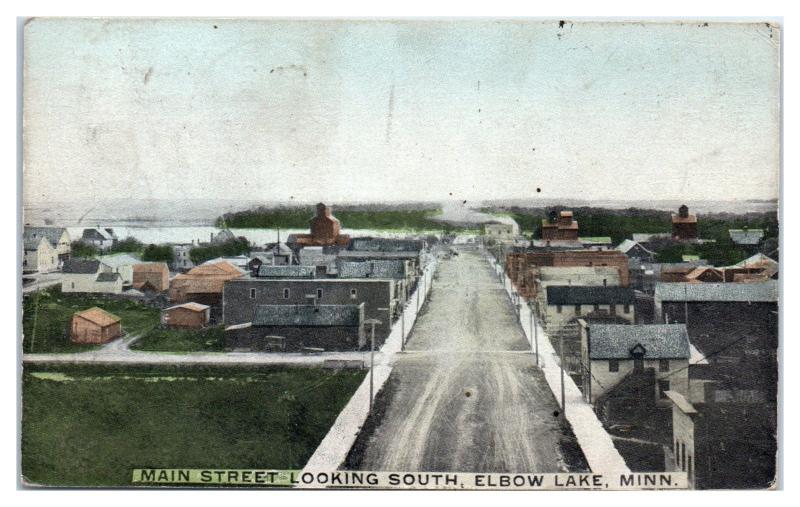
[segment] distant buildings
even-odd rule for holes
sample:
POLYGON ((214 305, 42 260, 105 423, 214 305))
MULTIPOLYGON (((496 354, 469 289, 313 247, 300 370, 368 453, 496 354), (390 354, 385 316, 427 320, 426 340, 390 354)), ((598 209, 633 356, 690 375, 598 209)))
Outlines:
POLYGON ((542 224, 542 240, 571 241, 578 241, 578 222, 574 220, 572 211, 562 211, 557 214, 554 210, 550 215, 549 219, 543 219, 542 224))
POLYGON ((190 243, 188 244, 176 244, 172 246, 173 252, 173 256, 172 269, 176 271, 186 271, 195 267, 195 264, 191 261, 190 250, 196 246, 190 243))
POLYGON ((106 250, 112 247, 118 240, 118 238, 112 228, 88 228, 84 229, 82 237, 80 241, 87 245, 93 246, 101 250, 106 250))
POLYGON ((226 281, 242 277, 245 272, 225 261, 198 266, 185 273, 177 275, 170 283, 169 298, 171 302, 177 303, 197 302, 212 307, 212 319, 222 312, 223 289, 226 281))
POLYGON ((332 214, 331 208, 323 203, 316 204, 316 214, 310 221, 310 234, 298 234, 290 235, 287 241, 288 246, 296 252, 301 248, 308 246, 335 246, 346 247, 349 243, 350 239, 348 235, 344 235, 340 233, 341 227, 339 220, 332 214))
POLYGON ((123 292, 123 277, 108 266, 95 259, 70 259, 62 266, 62 280, 61 287, 63 292, 119 294, 123 292))
POLYGON ((97 259, 104 265, 110 268, 110 272, 120 274, 124 286, 131 286, 133 283, 133 269, 134 265, 141 263, 141 260, 127 253, 118 253, 116 254, 99 256, 97 259))
POLYGON ((169 286, 169 272, 167 264, 162 262, 149 262, 147 263, 138 263, 133 265, 132 284, 134 289, 144 292, 149 292, 160 293, 166 291, 169 286))
POLYGON ((735 245, 745 247, 757 247, 760 243, 764 236, 764 229, 750 229, 747 228, 743 229, 729 229, 729 236, 735 245))
POLYGON ((519 231, 515 232, 513 224, 497 222, 490 222, 485 224, 484 225, 484 234, 486 239, 503 240, 513 240, 517 235, 519 231))
POLYGON ((615 248, 625 254, 629 259, 637 261, 641 263, 645 262, 647 263, 651 263, 655 261, 655 253, 646 248, 641 244, 632 240, 626 239, 615 248))
POLYGON ((39 227, 25 226, 23 233, 23 272, 50 272, 59 269, 70 256, 71 252, 71 238, 66 228, 56 227, 39 227))
POLYGON ((75 313, 72 318, 70 326, 70 338, 72 342, 86 344, 101 344, 106 343, 122 335, 121 320, 119 317, 97 307, 94 307, 87 310, 75 313))
POLYGON ((677 214, 672 214, 672 238, 678 240, 695 240, 698 238, 697 227, 697 216, 689 213, 689 208, 685 205, 681 205, 677 214))

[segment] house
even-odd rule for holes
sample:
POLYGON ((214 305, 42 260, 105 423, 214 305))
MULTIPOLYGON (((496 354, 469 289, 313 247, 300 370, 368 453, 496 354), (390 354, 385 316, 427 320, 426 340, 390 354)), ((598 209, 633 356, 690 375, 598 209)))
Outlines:
POLYGON ((513 240, 518 234, 518 226, 515 231, 514 224, 497 222, 490 222, 485 224, 484 225, 484 234, 487 239, 491 239, 503 241, 504 240, 513 240))
POLYGON ((655 253, 645 248, 642 244, 632 240, 626 239, 615 248, 622 252, 630 259, 634 259, 640 262, 647 262, 652 263, 655 259, 655 253))
POLYGON ((118 239, 112 228, 102 228, 98 227, 96 228, 90 228, 84 229, 81 240, 82 243, 96 247, 101 250, 106 250, 112 247, 118 240, 118 239))
POLYGON ((690 283, 707 283, 722 282, 726 281, 724 271, 710 266, 698 266, 685 275, 685 282, 690 283))
POLYGON ((282 350, 291 351, 298 351, 304 348, 317 348, 327 350, 362 350, 367 344, 364 322, 364 303, 341 305, 312 304, 294 305, 258 305, 255 309, 252 322, 225 327, 226 349, 269 350, 278 342, 282 350))
POLYGON ((61 287, 63 292, 119 294, 123 292, 123 280, 121 275, 112 271, 110 267, 95 259, 68 259, 62 267, 61 287))
POLYGON ((559 213, 552 211, 548 219, 542 219, 542 240, 555 240, 578 241, 578 222, 574 220, 572 211, 562 211, 559 213))
POLYGON ((103 264, 109 267, 111 272, 115 273, 119 273, 122 278, 123 285, 128 286, 133 285, 133 266, 142 262, 141 260, 127 253, 119 253, 117 254, 100 256, 96 258, 103 264))
POLYGON ((728 231, 731 239, 736 246, 751 247, 755 247, 759 245, 764 236, 764 229, 751 229, 745 228, 743 229, 731 229, 728 231))
POLYGON ((531 298, 544 300, 547 296, 542 293, 549 286, 620 286, 619 270, 613 267, 603 266, 537 266, 529 269, 525 275, 531 279, 525 280, 526 285, 532 288, 531 298))
POLYGON ((633 233, 631 237, 634 242, 647 246, 653 243, 671 240, 673 236, 669 233, 633 233))
POLYGON ((537 301, 537 309, 542 327, 549 336, 552 344, 559 354, 564 347, 565 367, 571 372, 580 372, 580 336, 579 319, 611 323, 630 324, 635 323, 634 294, 633 289, 617 286, 547 286, 543 292, 544 297, 537 301))
POLYGON ((295 252, 306 246, 331 246, 346 247, 350 241, 350 237, 341 233, 341 226, 339 221, 332 213, 331 208, 323 203, 316 204, 316 215, 310 219, 310 234, 296 234, 290 235, 287 241, 288 246, 295 252))
POLYGON ((189 302, 169 307, 162 311, 160 320, 162 325, 173 328, 199 329, 205 327, 210 321, 210 306, 193 302, 189 302))
POLYGON ((758 253, 725 269, 733 269, 756 270, 757 273, 764 275, 765 278, 772 278, 777 279, 779 271, 779 263, 773 259, 761 253, 758 253))
POLYGON ((568 250, 566 251, 544 251, 508 253, 505 257, 505 270, 519 294, 525 298, 535 298, 537 269, 545 266, 558 267, 608 267, 615 268, 619 274, 619 285, 626 288, 629 284, 629 261, 627 256, 621 252, 614 250, 568 250))
POLYGON ((38 246, 40 238, 46 238, 50 244, 56 251, 58 259, 58 268, 60 268, 64 261, 70 257, 71 251, 71 238, 67 229, 62 227, 39 227, 25 226, 23 234, 23 242, 27 243, 30 241, 38 246))
POLYGON ((672 238, 678 240, 695 240, 698 238, 697 227, 697 216, 689 213, 688 207, 685 204, 680 206, 677 214, 672 213, 672 238))
POLYGON ((97 307, 94 307, 89 309, 75 313, 72 318, 70 328, 70 338, 72 342, 86 344, 103 344, 122 336, 121 318, 97 307))
POLYGON ((44 273, 56 271, 59 267, 59 260, 57 251, 46 237, 39 237, 35 238, 23 239, 23 273, 31 273, 35 272, 44 273))
POLYGON ((148 262, 144 263, 138 263, 133 265, 132 285, 135 290, 145 290, 158 293, 166 291, 169 286, 169 271, 166 263, 162 262, 148 262))
POLYGON ((177 244, 173 245, 173 256, 172 269, 176 271, 186 271, 196 266, 192 261, 190 254, 191 250, 196 246, 190 243, 191 244, 177 244))
POLYGON ((361 261, 350 260, 343 258, 336 258, 336 273, 338 278, 345 279, 359 278, 366 279, 372 278, 397 280, 398 284, 397 289, 402 301, 406 301, 415 282, 416 273, 413 261, 406 259, 381 259, 361 261))
POLYGON ((700 402, 693 401, 683 393, 671 390, 665 393, 672 406, 672 448, 666 470, 686 472, 689 486, 695 489, 766 489, 775 482, 778 449, 775 429, 777 424, 777 409, 774 403, 753 400, 748 396, 727 397, 720 396, 714 385, 706 385, 707 390, 712 389, 700 402))
POLYGON ((168 294, 171 302, 175 303, 198 302, 212 307, 212 320, 221 314, 224 282, 234 279, 243 277, 244 272, 226 261, 216 263, 198 266, 185 273, 178 275, 171 280, 168 294))
MULTIPOLYGON (((261 305, 307 305, 311 301, 321 305, 359 305, 364 303, 365 318, 381 320, 381 324, 376 327, 376 338, 381 344, 390 331, 391 320, 398 315, 402 294, 396 281, 391 279, 287 278, 259 278, 236 278, 225 283, 223 303, 223 320, 226 326, 253 322, 256 308, 261 305)), ((268 266, 261 266, 262 270, 268 266)))
POLYGON ((270 251, 272 255, 274 265, 289 265, 296 264, 296 256, 294 251, 285 243, 279 241, 270 247, 269 251, 270 251))
POLYGON ((685 324, 625 325, 592 323, 582 319, 578 322, 581 330, 581 354, 583 369, 583 395, 587 402, 593 403, 631 374, 641 372, 646 369, 652 369, 655 373, 656 385, 651 397, 663 406, 669 403, 665 393, 671 390, 687 395, 689 391, 689 375, 688 370, 690 354, 689 336, 685 324))

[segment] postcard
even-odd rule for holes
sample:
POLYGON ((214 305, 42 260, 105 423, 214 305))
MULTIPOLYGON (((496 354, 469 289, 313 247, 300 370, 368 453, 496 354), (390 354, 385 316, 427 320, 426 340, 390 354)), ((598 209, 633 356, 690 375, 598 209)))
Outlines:
POLYGON ((19 480, 22 488, 147 488, 576 490, 778 489, 779 377, 781 134, 781 25, 773 20, 370 19, 42 18, 24 21, 22 223, 19 234, 22 328, 19 338, 21 395, 19 480))

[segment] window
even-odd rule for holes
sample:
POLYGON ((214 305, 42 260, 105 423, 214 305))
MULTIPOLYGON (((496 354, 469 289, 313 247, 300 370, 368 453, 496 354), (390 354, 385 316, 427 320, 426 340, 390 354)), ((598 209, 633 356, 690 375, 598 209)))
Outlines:
POLYGON ((350 297, 354 299, 357 297, 357 289, 354 288, 350 290, 350 297))
POLYGON ((674 446, 674 449, 676 464, 679 468, 680 464, 680 452, 679 454, 680 449, 678 440, 676 438, 674 446))
POLYGON ((670 381, 668 380, 659 380, 658 382, 659 396, 660 399, 664 399, 667 398, 665 392, 670 390, 670 381))
POLYGON ((556 310, 558 314, 559 312, 559 315, 562 311, 562 306, 560 305, 556 305, 556 310))
POLYGON ((288 288, 284 288, 283 291, 283 298, 285 299, 289 299, 290 295, 290 289, 288 288))
POLYGON ((575 314, 577 315, 581 315, 581 306, 582 305, 578 304, 576 305, 575 306, 575 314))
POLYGON ((74 289, 75 287, 75 286, 74 282, 71 282, 71 288, 74 289))
POLYGON ((681 461, 680 459, 681 465, 681 469, 682 471, 686 471, 686 461, 685 459, 686 455, 686 451, 685 444, 681 442, 681 461))
POLYGON ((609 307, 609 311, 611 315, 616 315, 616 305, 612 304, 610 304, 609 307))
POLYGON ((316 291, 316 295, 317 299, 322 299, 323 295, 323 290, 322 288, 318 288, 316 291))
POLYGON ((692 459, 692 455, 690 454, 687 458, 687 478, 692 481, 692 472, 693 472, 692 468, 692 463, 693 463, 692 459))
POLYGON ((625 304, 624 307, 624 313, 626 314, 630 313, 630 306, 629 304, 625 304))
POLYGON ((249 292, 250 296, 250 299, 255 299, 256 297, 256 290, 255 288, 251 288, 249 292))
POLYGON ((595 312, 599 311, 600 307, 600 305, 599 304, 595 304, 594 303, 593 308, 595 312))
POLYGON ((613 360, 609 360, 609 372, 618 372, 619 370, 619 361, 615 359, 611 359, 613 360))
POLYGON ((668 359, 660 359, 659 362, 659 371, 664 372, 669 371, 670 367, 668 359))

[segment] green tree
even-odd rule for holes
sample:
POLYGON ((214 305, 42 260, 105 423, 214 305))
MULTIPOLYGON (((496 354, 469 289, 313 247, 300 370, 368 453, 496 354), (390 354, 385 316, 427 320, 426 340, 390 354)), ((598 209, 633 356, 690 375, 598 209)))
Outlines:
POLYGON ((144 246, 142 242, 131 236, 125 238, 116 242, 108 251, 110 253, 140 253, 143 249, 144 246))
POLYGON ((73 241, 71 244, 71 256, 79 258, 93 258, 101 253, 99 249, 95 246, 83 243, 80 241, 73 241))
POLYGON ((144 249, 142 255, 142 260, 148 262, 164 262, 171 264, 174 260, 174 253, 172 247, 169 245, 161 245, 149 244, 144 249))
POLYGON ((190 251, 190 258, 194 264, 200 264, 208 260, 224 256, 235 256, 245 254, 249 254, 251 250, 251 246, 247 239, 243 237, 237 237, 220 244, 192 248, 190 251))

